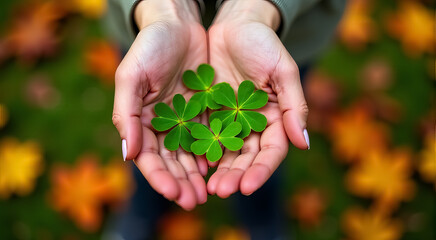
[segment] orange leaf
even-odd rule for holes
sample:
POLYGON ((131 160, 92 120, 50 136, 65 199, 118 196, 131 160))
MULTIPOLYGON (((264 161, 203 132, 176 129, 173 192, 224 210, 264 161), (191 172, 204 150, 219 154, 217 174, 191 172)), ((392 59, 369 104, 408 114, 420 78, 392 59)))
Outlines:
POLYGON ((331 121, 330 132, 329 134, 332 141, 333 150, 338 159, 347 163, 358 161, 362 158, 362 156, 372 149, 383 149, 386 147, 388 139, 387 128, 383 125, 373 120, 369 111, 368 108, 362 105, 356 105, 338 115, 333 117, 331 121))
POLYGON ((96 41, 91 43, 90 43, 85 52, 85 61, 87 70, 101 79, 105 84, 112 85, 114 84, 114 79, 116 70, 121 60, 119 49, 115 45, 105 41, 96 41))
POLYGON ((111 190, 106 182, 103 175, 99 170, 97 163, 97 158, 91 155, 87 155, 79 159, 78 165, 73 168, 67 168, 63 166, 57 166, 52 171, 52 190, 50 194, 51 201, 55 209, 66 214, 73 219, 76 224, 82 229, 89 232, 94 232, 100 227, 102 219, 102 205, 107 194, 111 190))
POLYGON ((186 212, 175 212, 167 215, 162 218, 159 227, 160 236, 162 240, 197 240, 204 239, 205 230, 205 226, 203 220, 196 215, 192 213, 186 212))
POLYGON ((322 219, 323 214, 326 207, 326 198, 319 189, 311 187, 306 187, 299 190, 292 196, 290 204, 290 211, 291 215, 297 219, 303 226, 308 227, 315 227, 319 225, 322 219))
POLYGON ((12 21, 11 26, 7 32, 5 40, 7 45, 10 49, 11 53, 20 59, 26 62, 32 62, 41 57, 51 56, 55 53, 59 40, 56 34, 59 24, 58 20, 65 16, 65 12, 61 6, 54 1, 47 1, 43 2, 37 2, 28 4, 23 8, 19 10, 12 21))

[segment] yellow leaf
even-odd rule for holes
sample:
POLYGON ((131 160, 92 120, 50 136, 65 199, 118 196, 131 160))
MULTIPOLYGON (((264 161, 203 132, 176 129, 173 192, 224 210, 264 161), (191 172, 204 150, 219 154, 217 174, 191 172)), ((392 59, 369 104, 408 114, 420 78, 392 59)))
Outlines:
POLYGON ((239 229, 227 226, 223 226, 223 227, 218 228, 214 235, 213 240, 249 240, 251 239, 249 235, 245 230, 241 229, 239 229))
POLYGON ((106 11, 107 7, 107 0, 69 0, 70 2, 71 7, 73 11, 80 13, 87 17, 94 18, 98 18, 102 16, 106 11))
POLYGON ((343 216, 342 221, 343 228, 346 234, 350 240, 395 240, 400 239, 402 232, 402 226, 398 220, 394 220, 388 219, 382 215, 378 214, 377 212, 367 211, 360 208, 352 208, 347 210, 343 216))
POLYGON ((5 138, 0 143, 0 198, 7 198, 14 193, 22 196, 27 195, 33 191, 37 177, 41 175, 43 168, 42 152, 38 144, 34 142, 27 142, 21 143, 15 139, 11 138, 5 138))
POLYGON ((370 13, 372 1, 366 0, 349 0, 344 15, 339 24, 338 29, 338 34, 339 40, 352 50, 361 50, 365 47, 368 42, 375 40, 376 36, 376 25, 373 19, 371 18, 370 13))
POLYGON ((411 155, 409 151, 400 149, 391 152, 379 151, 381 150, 370 151, 362 158, 360 162, 353 166, 347 174, 345 179, 348 190, 358 196, 372 198, 377 200, 378 209, 388 213, 397 207, 398 203, 404 200, 410 200, 414 195, 414 191, 415 185, 411 178, 412 171, 411 160, 411 155))
POLYGON ((419 56, 424 53, 433 53, 436 42, 435 32, 436 28, 435 23, 434 10, 428 9, 418 1, 409 1, 405 0, 400 2, 398 10, 394 13, 387 14, 386 23, 387 29, 391 36, 399 40, 400 41, 405 52, 409 55, 413 57, 419 56))

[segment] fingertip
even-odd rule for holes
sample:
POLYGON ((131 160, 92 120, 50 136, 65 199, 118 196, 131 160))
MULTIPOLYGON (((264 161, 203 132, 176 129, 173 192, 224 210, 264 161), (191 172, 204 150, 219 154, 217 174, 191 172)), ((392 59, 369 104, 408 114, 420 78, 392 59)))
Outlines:
POLYGON ((302 121, 297 118, 299 117, 293 117, 290 112, 286 112, 283 117, 283 122, 286 133, 288 137, 288 138, 294 146, 302 150, 306 150, 309 149, 309 137, 306 128, 300 126, 305 123, 299 123, 302 121))
POLYGON ((179 196, 181 191, 176 180, 169 172, 165 171, 158 171, 156 172, 155 172, 147 179, 152 187, 160 194, 162 195, 169 200, 176 200, 179 196))
POLYGON ((239 190, 240 181, 244 173, 242 170, 236 169, 232 169, 222 177, 218 184, 216 191, 217 195, 222 198, 226 198, 228 197, 239 190))
POLYGON ((270 176, 271 174, 269 169, 262 165, 254 165, 248 169, 244 175, 241 180, 240 187, 240 189, 241 193, 247 196, 251 195, 254 192, 260 188, 267 180, 270 176))
POLYGON ((196 193, 197 200, 197 204, 204 204, 207 200, 207 194, 206 185, 205 181, 201 175, 197 173, 198 174, 191 174, 189 177, 189 179, 193 186, 196 193))
POLYGON ((185 179, 186 180, 181 180, 179 181, 180 187, 181 189, 180 194, 176 201, 177 204, 181 207, 187 211, 190 211, 194 209, 197 204, 197 200, 196 195, 194 188, 189 181, 185 179))
POLYGON ((209 166, 208 167, 207 159, 203 156, 196 156, 197 163, 198 169, 201 175, 204 177, 207 175, 209 166))
POLYGON ((209 181, 207 183, 207 190, 208 194, 212 195, 216 194, 216 189, 218 181, 218 179, 216 175, 215 177, 215 172, 209 179, 209 181))

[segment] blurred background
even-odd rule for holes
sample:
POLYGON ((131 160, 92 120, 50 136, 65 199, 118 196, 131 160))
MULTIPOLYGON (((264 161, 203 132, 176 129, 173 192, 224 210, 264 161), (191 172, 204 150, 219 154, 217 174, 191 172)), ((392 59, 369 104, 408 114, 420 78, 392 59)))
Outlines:
MULTIPOLYGON (((281 167, 285 177, 281 187, 286 230, 297 240, 347 239, 352 240, 393 240, 397 239, 426 240, 435 239, 436 213, 435 98, 435 3, 430 0, 395 1, 349 0, 335 39, 319 58, 305 79, 305 90, 310 109, 308 130, 311 138, 311 149, 304 152, 293 147, 281 167)), ((120 210, 135 188, 130 172, 131 162, 123 163, 121 155, 121 141, 111 122, 114 87, 114 72, 121 58, 118 46, 106 36, 101 24, 106 8, 106 0, 35 1, 31 0, 0 1, 0 239, 99 239, 113 216, 120 210)), ((176 206, 158 222, 158 239, 182 239, 247 240, 251 238, 235 218, 228 201, 211 196, 206 204, 186 213, 176 206)))

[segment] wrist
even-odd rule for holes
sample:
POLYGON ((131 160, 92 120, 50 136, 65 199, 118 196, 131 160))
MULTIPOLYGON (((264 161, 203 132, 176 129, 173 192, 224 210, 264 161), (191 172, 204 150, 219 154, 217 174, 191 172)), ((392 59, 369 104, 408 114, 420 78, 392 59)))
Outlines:
POLYGON ((154 22, 161 21, 190 21, 201 22, 199 14, 198 5, 192 0, 143 0, 138 3, 134 10, 134 19, 139 31, 154 22))
POLYGON ((215 23, 223 22, 228 20, 243 21, 250 21, 263 23, 275 31, 279 28, 281 20, 280 12, 274 4, 269 1, 263 0, 227 0, 222 4, 215 23))

